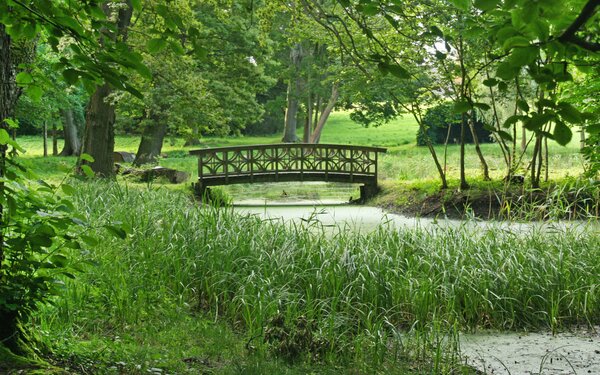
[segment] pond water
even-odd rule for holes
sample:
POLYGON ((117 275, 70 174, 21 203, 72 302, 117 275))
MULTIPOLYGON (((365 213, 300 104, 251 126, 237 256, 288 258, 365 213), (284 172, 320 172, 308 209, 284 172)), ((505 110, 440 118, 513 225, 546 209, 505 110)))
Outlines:
MULTIPOLYGON (((462 355, 467 363, 486 374, 600 374, 600 336, 597 329, 595 333, 581 331, 553 335, 547 332, 539 333, 520 333, 508 332, 469 334, 461 334, 460 342, 462 355)), ((257 215, 265 220, 279 220, 289 223, 319 223, 318 228, 323 227, 327 232, 339 229, 365 233, 374 230, 382 225, 394 230, 417 228, 427 229, 463 226, 474 230, 489 229, 504 230, 525 235, 533 230, 554 231, 562 231, 566 229, 599 231, 600 227, 597 223, 573 222, 521 223, 491 221, 434 219, 430 218, 414 218, 388 213, 376 207, 349 205, 337 200, 318 201, 272 201, 255 199, 236 202, 235 210, 243 214, 257 215)))
POLYGON ((462 334, 460 341, 462 356, 468 364, 487 374, 547 374, 551 375, 576 374, 600 374, 600 335, 597 327, 595 332, 581 331, 553 335, 549 333, 506 333, 462 334))
POLYGON ((389 213, 378 207, 352 205, 336 200, 329 200, 313 201, 309 200, 285 201, 278 201, 253 199, 254 200, 241 200, 235 203, 234 208, 238 213, 256 215, 266 220, 280 220, 284 222, 307 223, 317 223, 326 230, 333 231, 339 228, 364 233, 375 230, 381 225, 393 229, 463 227, 479 230, 483 228, 509 230, 515 233, 527 233, 532 230, 561 231, 567 228, 571 229, 600 230, 600 226, 584 222, 539 222, 527 223, 473 220, 454 220, 442 218, 418 218, 389 213))

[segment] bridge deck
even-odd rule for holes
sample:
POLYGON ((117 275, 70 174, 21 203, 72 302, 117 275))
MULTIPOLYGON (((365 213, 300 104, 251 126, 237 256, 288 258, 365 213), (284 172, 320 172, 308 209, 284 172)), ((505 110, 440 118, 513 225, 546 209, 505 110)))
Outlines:
POLYGON ((224 147, 196 150, 190 151, 190 154, 198 156, 198 183, 195 187, 200 194, 209 186, 244 183, 298 181, 327 181, 336 182, 359 183, 373 187, 377 187, 377 154, 387 150, 383 148, 358 146, 350 145, 314 144, 299 144, 280 144, 224 147))

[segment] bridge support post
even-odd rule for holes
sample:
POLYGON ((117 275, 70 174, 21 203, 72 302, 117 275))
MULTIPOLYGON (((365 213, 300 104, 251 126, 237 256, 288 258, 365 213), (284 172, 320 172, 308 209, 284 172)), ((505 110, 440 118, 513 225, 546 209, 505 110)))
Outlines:
POLYGON ((194 196, 198 199, 203 200, 207 197, 210 192, 210 190, 205 186, 201 183, 200 182, 196 183, 192 183, 192 185, 194 192, 194 196))
POLYGON ((369 199, 375 196, 380 190, 380 189, 377 184, 365 184, 360 186, 360 202, 364 202, 369 199))

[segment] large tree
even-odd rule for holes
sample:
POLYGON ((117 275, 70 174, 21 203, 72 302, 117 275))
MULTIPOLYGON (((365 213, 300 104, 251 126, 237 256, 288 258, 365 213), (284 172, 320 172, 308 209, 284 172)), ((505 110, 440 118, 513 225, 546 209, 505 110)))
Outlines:
MULTIPOLYGON (((475 94, 478 82, 485 81, 488 86, 506 90, 522 71, 527 72, 527 80, 538 87, 538 94, 532 105, 521 104, 522 113, 510 117, 504 124, 509 126, 519 121, 536 136, 530 168, 532 185, 539 186, 544 139, 552 138, 562 145, 571 139, 571 131, 567 123, 579 123, 584 116, 572 104, 559 101, 555 89, 562 82, 570 80, 569 67, 583 60, 589 60, 597 51, 597 36, 593 32, 597 27, 598 0, 534 3, 526 0, 505 2, 497 0, 471 2, 466 0, 423 2, 419 1, 388 2, 340 0, 333 4, 306 0, 304 6, 318 23, 335 36, 340 46, 368 76, 375 65, 380 71, 407 80, 418 80, 418 72, 426 71, 433 76, 445 75, 451 94, 431 91, 454 99, 456 112, 463 114, 463 134, 469 127, 469 119, 474 111, 490 111, 491 105, 477 101, 475 94), (492 75, 485 77, 491 66, 492 75), (480 49, 488 43, 487 50, 480 49)), ((498 139, 511 139, 510 135, 497 123, 493 129, 498 139)), ((464 147, 461 153, 461 187, 467 187, 464 165, 464 147)), ((484 162, 483 154, 479 151, 480 159, 484 162)))
MULTIPOLYGON (((83 142, 83 152, 91 156, 93 160, 90 164, 93 171, 99 176, 108 177, 114 174, 113 160, 114 144, 115 105, 109 96, 114 92, 114 85, 107 82, 98 85, 90 98, 86 111, 86 124, 83 142)), ((115 26, 111 28, 104 28, 100 42, 104 46, 108 39, 122 50, 126 50, 127 33, 133 13, 133 5, 131 0, 126 1, 119 3, 108 1, 103 4, 103 10, 107 17, 115 20, 115 26)))
MULTIPOLYGON (((55 53, 60 53, 66 49, 71 52, 68 59, 65 54, 54 67, 71 84, 84 79, 88 87, 105 80, 121 83, 122 88, 131 89, 119 73, 122 66, 136 67, 121 54, 117 53, 106 44, 101 47, 98 43, 101 28, 106 25, 105 16, 95 4, 87 2, 69 2, 55 1, 25 2, 11 0, 0 2, 0 93, 0 184, 0 296, 0 343, 14 348, 22 338, 17 327, 18 320, 23 318, 43 300, 51 294, 51 278, 38 275, 41 254, 49 251, 58 232, 70 225, 53 213, 42 215, 46 202, 34 190, 22 187, 19 181, 20 168, 12 168, 8 174, 7 162, 14 166, 14 160, 6 158, 7 145, 12 145, 15 153, 19 146, 9 139, 7 128, 12 122, 16 103, 22 89, 33 98, 39 98, 43 93, 44 76, 39 76, 27 63, 32 60, 33 48, 40 38, 47 41, 55 53), (4 184, 18 182, 10 189, 4 184)), ((56 202, 56 197, 52 196, 48 200, 56 202)))

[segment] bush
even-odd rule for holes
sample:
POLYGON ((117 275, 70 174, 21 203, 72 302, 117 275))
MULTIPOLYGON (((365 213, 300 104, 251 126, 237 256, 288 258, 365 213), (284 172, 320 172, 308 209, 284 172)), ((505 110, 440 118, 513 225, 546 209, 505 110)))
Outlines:
POLYGON ((265 113, 260 121, 246 125, 242 132, 245 135, 269 135, 279 133, 283 131, 285 120, 286 96, 286 92, 287 86, 283 82, 279 82, 265 94, 257 94, 257 101, 264 106, 265 113))
MULTIPOLYGON (((431 108, 427 111, 423 119, 424 126, 427 130, 427 134, 433 144, 444 144, 448 135, 448 127, 450 127, 450 135, 448 139, 449 143, 460 143, 460 135, 461 115, 453 112, 453 105, 450 101, 431 108)), ((475 130, 480 143, 487 143, 492 142, 491 134, 488 130, 484 129, 484 122, 476 118, 475 121, 475 130)), ((417 146, 426 146, 424 134, 420 128, 417 134, 417 146)), ((470 129, 467 128, 465 132, 465 139, 467 143, 473 143, 473 138, 470 129)))

